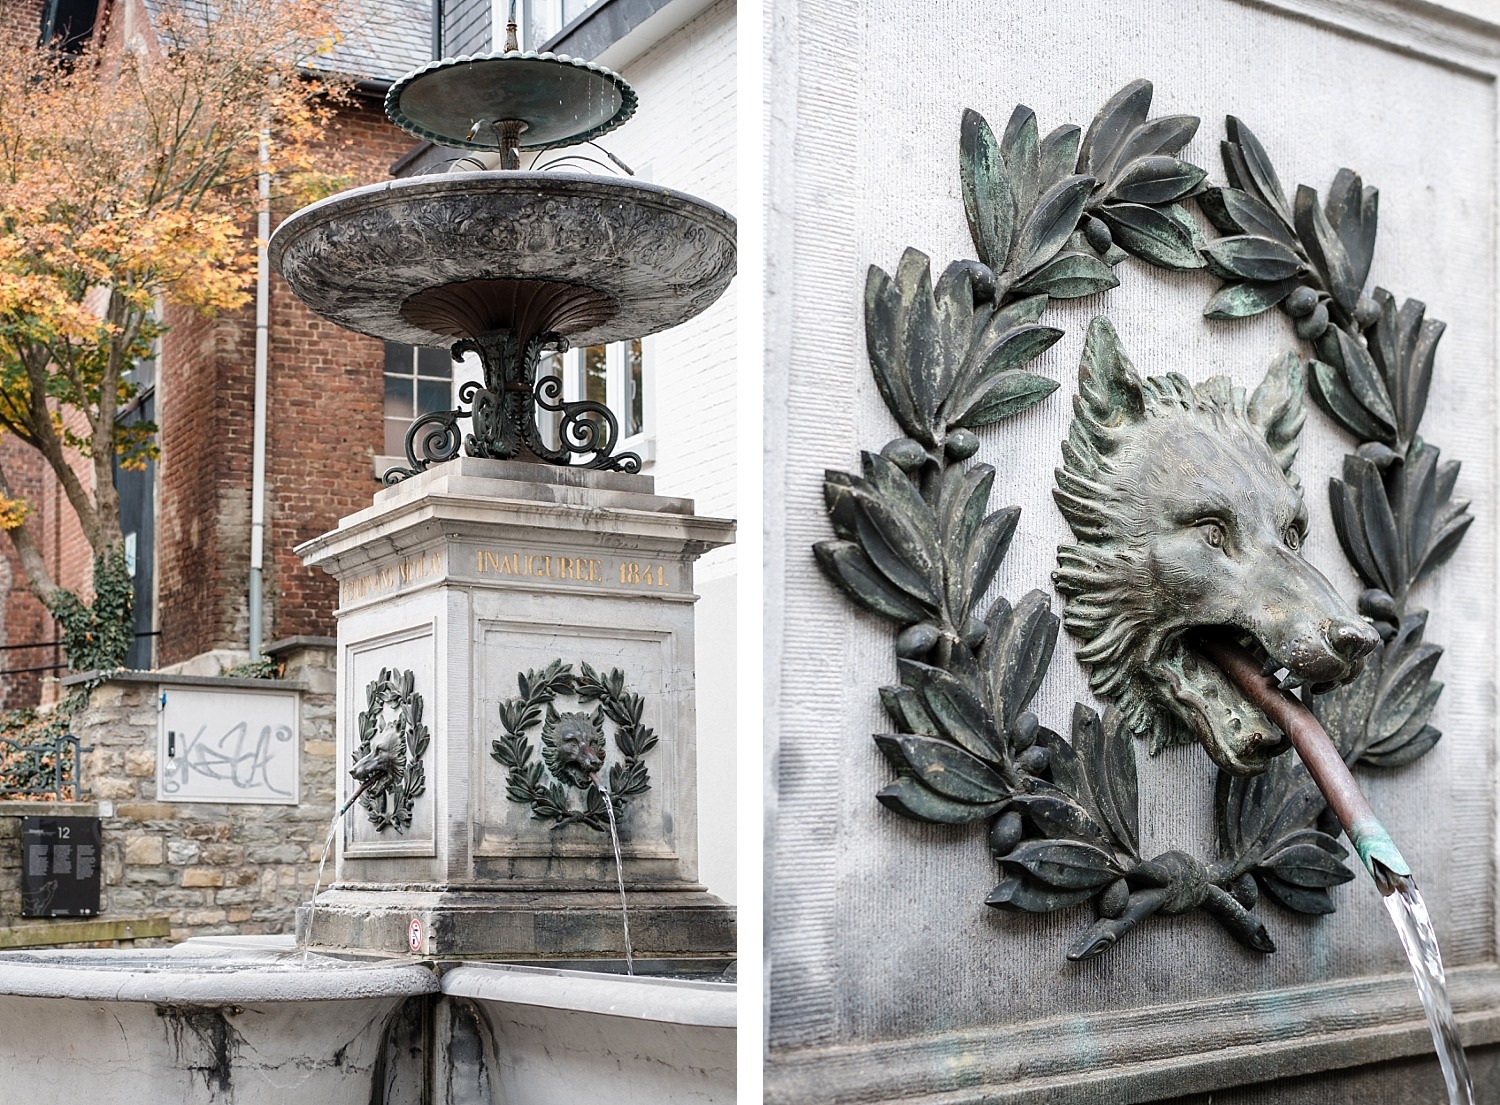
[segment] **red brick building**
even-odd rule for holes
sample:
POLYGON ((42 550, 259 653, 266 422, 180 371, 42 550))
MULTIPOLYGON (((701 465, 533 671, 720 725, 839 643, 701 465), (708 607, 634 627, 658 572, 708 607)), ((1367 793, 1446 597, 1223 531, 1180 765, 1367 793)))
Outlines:
MULTIPOLYGON (((130 666, 169 666, 209 653, 205 673, 249 646, 258 304, 235 311, 208 318, 168 306, 157 357, 136 369, 142 392, 121 417, 156 421, 160 456, 145 473, 117 472, 128 559, 135 565, 137 642, 130 666)), ((336 594, 330 578, 304 568, 290 550, 367 503, 376 486, 374 458, 385 451, 384 380, 387 352, 382 342, 346 332, 310 314, 273 273, 266 288, 267 332, 261 643, 292 635, 330 635, 336 594)), ((390 177, 390 166, 413 148, 413 140, 386 121, 381 102, 391 80, 431 58, 431 0, 364 0, 361 23, 349 29, 333 60, 344 75, 356 78, 355 93, 326 133, 327 167, 359 184, 390 177)), ((13 486, 29 499, 49 570, 62 586, 88 590, 90 552, 50 470, 37 455, 13 439, 0 438, 0 459, 13 486)), ((12 41, 122 31, 149 0, 9 0, 0 7, 0 33, 12 41)), ((15 646, 55 640, 53 620, 25 588, 23 571, 8 542, 0 542, 0 644, 15 646)), ((61 661, 55 647, 0 651, 0 708, 35 703, 41 691, 37 669, 61 661)), ((272 225, 290 211, 274 205, 272 225)), ((254 211, 246 211, 247 232, 254 230, 254 211)))

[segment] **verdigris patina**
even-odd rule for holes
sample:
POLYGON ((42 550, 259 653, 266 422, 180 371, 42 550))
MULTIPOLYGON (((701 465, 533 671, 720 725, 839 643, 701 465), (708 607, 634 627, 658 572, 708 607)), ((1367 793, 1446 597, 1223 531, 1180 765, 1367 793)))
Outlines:
POLYGON ((367 687, 367 709, 358 715, 358 743, 353 751, 354 762, 349 774, 363 785, 359 801, 378 832, 393 827, 399 835, 411 825, 413 802, 427 790, 422 760, 430 742, 430 732, 423 720, 424 704, 422 695, 414 689, 415 676, 412 671, 385 667, 367 687))
POLYGON ((555 825, 581 824, 602 832, 609 831, 611 807, 617 818, 631 798, 650 790, 650 774, 642 758, 658 744, 655 732, 643 723, 644 702, 640 695, 626 689, 621 669, 601 673, 582 661, 577 672, 559 659, 540 669, 517 675, 519 696, 502 701, 498 709, 505 735, 492 742, 491 757, 507 769, 507 798, 531 806, 533 818, 553 821, 555 825), (606 785, 598 777, 606 762, 605 720, 615 723, 614 742, 621 758, 609 767, 606 785), (560 712, 555 705, 558 698, 572 696, 582 705, 596 704, 591 712, 560 712), (541 759, 533 759, 535 748, 526 731, 541 725, 541 759), (583 793, 582 808, 572 806, 568 789, 583 793))
POLYGON ((1070 959, 1096 956, 1148 917, 1204 909, 1246 946, 1269 953, 1275 944, 1253 911, 1262 893, 1304 915, 1333 912, 1331 888, 1353 877, 1322 794, 1262 714, 1194 655, 1194 633, 1227 630, 1256 644, 1267 667, 1300 691, 1350 766, 1396 767, 1421 757, 1441 736, 1428 720, 1443 686, 1431 678, 1442 649, 1422 640, 1427 612, 1406 609, 1411 586, 1451 557, 1473 519, 1454 493, 1459 468, 1418 436, 1442 325, 1380 288, 1363 293, 1373 258, 1378 196, 1347 169, 1337 174, 1325 205, 1304 185, 1289 204, 1267 155, 1247 126, 1231 117, 1222 150, 1228 185, 1205 188, 1205 172, 1178 157, 1199 125, 1191 115, 1149 119, 1152 85, 1135 80, 1108 101, 1085 133, 1066 125, 1041 138, 1034 112, 1018 106, 1000 138, 977 111, 963 113, 959 173, 976 258, 953 261, 934 282, 928 257, 907 249, 894 275, 872 265, 865 295, 866 347, 877 388, 904 435, 862 458, 861 473, 827 472, 824 491, 835 536, 814 546, 822 569, 860 606, 893 622, 900 684, 879 690, 893 728, 873 738, 898 774, 876 797, 898 815, 943 824, 986 822, 1000 880, 985 901, 1000 910, 1044 912, 1092 902, 1095 917, 1068 949, 1070 959), (1097 692, 1120 699, 1103 713, 1077 703, 1066 740, 1027 709, 1045 679, 1060 625, 1043 591, 981 607, 1017 526, 1019 508, 988 510, 995 469, 970 460, 981 446, 977 433, 1043 402, 1058 385, 1027 368, 1062 332, 1038 323, 1051 300, 1098 294, 1118 285, 1114 269, 1129 256, 1172 271, 1206 268, 1226 282, 1203 310, 1210 320, 1244 318, 1279 306, 1315 355, 1281 357, 1251 397, 1221 381, 1138 377, 1106 321, 1095 322, 1083 359, 1078 415, 1064 453, 1057 498, 1080 544, 1062 549, 1056 578, 1097 692), (1133 730, 1160 745, 1191 734, 1220 764, 1215 803, 1219 854, 1207 861, 1180 851, 1143 855, 1133 730), (1306 524, 1293 463, 1306 378, 1318 407, 1361 442, 1328 487, 1338 541, 1366 586, 1354 611, 1298 555, 1306 524), (1187 204, 1193 202, 1221 236, 1209 241, 1187 204), (1105 564, 1108 552, 1128 552, 1124 565, 1105 564))
POLYGON ((1256 775, 1289 746, 1280 730, 1213 664, 1204 662, 1194 643, 1198 634, 1228 634, 1244 642, 1271 671, 1287 669, 1284 687, 1312 684, 1314 694, 1356 677, 1360 659, 1381 643, 1376 632, 1299 553, 1309 524, 1301 490, 1291 470, 1304 417, 1302 361, 1293 353, 1275 361, 1252 397, 1219 376, 1194 386, 1182 374, 1141 378, 1132 368, 1109 321, 1098 317, 1091 325, 1080 372, 1075 414, 1053 496, 1079 542, 1059 549, 1055 584, 1066 600, 1065 627, 1081 641, 1078 657, 1091 668, 1091 689, 1116 700, 1131 730, 1150 739, 1152 752, 1171 744, 1198 741, 1221 768, 1237 775, 1256 775))

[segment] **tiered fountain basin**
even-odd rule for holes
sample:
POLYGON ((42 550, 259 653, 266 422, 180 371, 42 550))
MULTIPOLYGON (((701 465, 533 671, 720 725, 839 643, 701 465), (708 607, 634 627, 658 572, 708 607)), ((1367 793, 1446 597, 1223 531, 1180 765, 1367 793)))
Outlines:
POLYGON ((439 347, 501 325, 532 332, 557 331, 578 346, 642 337, 696 316, 721 295, 735 274, 735 221, 718 207, 667 188, 630 179, 555 172, 462 172, 397 180, 343 192, 296 212, 277 229, 270 242, 270 260, 311 310, 343 327, 388 341, 439 347))

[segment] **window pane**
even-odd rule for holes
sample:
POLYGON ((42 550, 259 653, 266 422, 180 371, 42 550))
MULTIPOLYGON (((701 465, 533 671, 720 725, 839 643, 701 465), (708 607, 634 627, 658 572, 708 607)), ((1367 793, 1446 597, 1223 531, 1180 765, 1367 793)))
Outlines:
POLYGON ((420 376, 444 379, 451 379, 453 361, 447 349, 423 347, 417 349, 417 371, 420 376))
POLYGON ((417 392, 418 414, 426 414, 451 408, 451 389, 448 381, 431 381, 423 379, 417 382, 417 392))
POLYGON ((385 372, 411 376, 413 363, 412 356, 412 347, 397 343, 385 342, 385 372))
POLYGON ((634 339, 625 344, 626 363, 626 380, 629 393, 629 424, 627 434, 636 434, 644 431, 644 401, 643 356, 642 343, 640 339, 634 339))
MULTIPOLYGON (((550 0, 527 0, 525 7, 525 14, 521 17, 525 25, 525 40, 521 45, 526 49, 536 50, 560 28, 554 25, 550 0)), ((497 43, 495 49, 499 49, 501 45, 497 43)))
POLYGON ((601 403, 607 403, 606 346, 592 346, 584 349, 583 354, 585 381, 585 399, 601 403))
MULTIPOLYGON (((556 352, 546 352, 539 357, 535 378, 538 383, 543 380, 550 377, 564 383, 564 356, 556 352)), ((555 448, 559 445, 556 429, 561 417, 559 413, 545 410, 538 406, 535 410, 535 420, 544 443, 549 447, 555 448)), ((560 390, 555 396, 549 392, 543 393, 547 398, 547 402, 560 402, 563 394, 560 390)))
POLYGON ((384 379, 385 383, 384 413, 387 418, 403 418, 409 420, 414 417, 412 390, 412 380, 410 376, 404 377, 386 375, 384 379))
POLYGON ((409 426, 409 420, 387 418, 384 423, 385 435, 383 455, 392 456, 404 456, 405 450, 404 443, 407 430, 409 426))

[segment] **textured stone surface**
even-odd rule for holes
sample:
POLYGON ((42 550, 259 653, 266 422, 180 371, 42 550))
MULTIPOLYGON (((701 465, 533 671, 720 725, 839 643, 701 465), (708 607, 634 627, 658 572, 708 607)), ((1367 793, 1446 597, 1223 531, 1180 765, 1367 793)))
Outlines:
MULTIPOLYGON (((87 747, 83 778, 95 802, 77 807, 9 802, 0 807, 0 922, 20 923, 20 816, 51 813, 102 816, 101 920, 146 919, 167 923, 172 942, 196 935, 290 933, 298 905, 311 898, 317 862, 333 809, 333 648, 313 645, 293 648, 283 654, 290 682, 313 688, 300 693, 300 804, 294 805, 157 802, 155 761, 158 744, 157 681, 138 677, 98 687, 74 730, 87 747)), ((143 945, 163 942, 167 932, 152 929, 149 935, 119 936, 143 945)), ((91 943, 109 937, 79 934, 78 941, 91 943)), ((32 921, 27 926, 70 923, 32 921)))
MULTIPOLYGON (((651 789, 632 798, 619 819, 625 885, 642 918, 632 931, 639 954, 692 955, 733 952, 733 912, 697 884, 697 777, 695 755, 692 565, 698 554, 733 539, 733 523, 694 516, 691 502, 652 495, 648 479, 465 458, 430 470, 381 493, 374 504, 299 551, 341 582, 339 763, 352 763, 369 684, 386 668, 412 672, 432 739, 422 760, 424 783, 406 829, 377 828, 361 806, 351 811, 340 834, 336 887, 322 898, 329 910, 314 921, 314 944, 401 952, 412 917, 424 925, 423 954, 481 957, 620 954, 621 944, 614 855, 608 834, 582 824, 555 826, 509 796, 507 770, 490 755, 502 733, 498 705, 519 693, 517 676, 556 661, 606 672, 618 666, 659 741, 644 757, 651 789)), ((540 727, 526 730, 538 763, 540 727)), ((583 795, 574 789, 568 799, 578 809, 583 795)), ((563 696, 559 711, 577 709, 563 696)))
MULTIPOLYGON (((1442 1075, 1434 1057, 1417 1057, 1375 1063, 1355 1069, 1339 1070, 1206 1093, 1160 1100, 1156 1105, 1289 1105, 1366 1105, 1370 1102, 1442 1102, 1446 1095, 1442 1075)), ((1475 1084, 1476 1105, 1493 1105, 1500 1100, 1500 1047, 1469 1048, 1468 1057, 1475 1084)))
MULTIPOLYGON (((1222 181, 1216 148, 1228 112, 1246 120, 1270 150, 1285 180, 1325 189, 1338 167, 1353 166, 1381 190, 1381 229, 1372 278, 1448 322, 1423 434, 1464 464, 1459 494, 1475 499, 1478 518, 1457 557, 1414 596, 1433 611, 1429 636, 1447 649, 1439 671, 1447 686, 1434 721, 1446 735, 1431 756, 1406 769, 1361 778, 1424 887, 1450 965, 1494 965, 1494 360, 1494 30, 1405 3, 1194 3, 1163 17, 1156 5, 933 5, 918 23, 897 3, 782 3, 768 23, 768 214, 767 420, 787 419, 786 451, 773 453, 767 478, 768 556, 768 724, 776 758, 769 956, 773 1093, 790 1102, 838 1085, 833 1058, 864 1074, 862 1101, 926 1092, 955 1101, 979 1098, 1021 1076, 1003 1066, 1012 1034, 1037 1029, 1039 1058, 1062 1065, 1035 1075, 1036 1100, 1074 1101, 1085 1072, 1098 1080, 1097 1101, 1125 1101, 1109 1062, 1122 1016, 1214 997, 1273 995, 1308 984, 1369 990, 1404 967, 1395 936, 1364 879, 1337 889, 1338 914, 1310 920, 1265 907, 1278 954, 1264 958, 1235 945, 1208 919, 1183 916, 1133 933, 1098 961, 1071 965, 1062 954, 1084 911, 1040 917, 1000 915, 982 903, 995 878, 982 833, 915 824, 888 814, 872 797, 892 776, 869 738, 887 725, 874 690, 896 676, 888 626, 856 611, 817 571, 809 545, 830 535, 821 497, 824 469, 849 469, 898 433, 877 395, 863 352, 862 287, 869 264, 892 269, 907 245, 926 251, 938 266, 972 253, 957 179, 960 112, 974 106, 999 130, 1018 101, 1036 109, 1043 134, 1062 123, 1085 124, 1114 90, 1139 75, 1156 82, 1155 114, 1193 113, 1205 121, 1185 155, 1222 181), (1311 74, 1379 74, 1379 80, 1308 79, 1311 74)), ((1142 372, 1228 375, 1251 386, 1293 338, 1280 316, 1226 326, 1201 319, 1212 277, 1162 273, 1126 261, 1117 290, 1052 307, 1044 321, 1067 331, 1036 368, 1063 383, 1056 396, 982 436, 978 459, 998 468, 994 505, 1020 504, 1020 528, 993 592, 1014 597, 1048 584, 1057 545, 1070 539, 1050 496, 1088 318, 1106 311, 1142 372)), ((1144 847, 1213 855, 1212 767, 1198 748, 1181 748, 1141 762, 1144 847)), ((1313 512, 1309 557, 1349 596, 1359 589, 1336 544, 1324 490, 1349 442, 1315 410, 1297 463, 1313 512)), ((1218 1086, 1340 1065, 1334 1053, 1311 1048, 1260 1074, 1251 1040, 1241 1062, 1214 1056, 1209 1033, 1193 1055, 1155 1053, 1165 1073, 1190 1067, 1218 1086)), ((1044 724, 1063 729, 1074 700, 1094 703, 1066 638, 1035 707, 1044 724)), ((1363 1015, 1340 1023, 1341 1035, 1372 1041, 1377 1010, 1362 1000, 1363 1015)), ((1389 1047, 1420 1053, 1428 1041, 1416 1030, 1389 1047)), ((1468 1012, 1481 1015, 1494 999, 1477 993, 1468 1012)), ((1139 1038, 1170 1048, 1166 1029, 1139 1038)), ((1391 1057, 1371 1047, 1352 1062, 1391 1057)))
POLYGON ((591 345, 639 337, 689 319, 717 299, 735 274, 734 221, 720 209, 675 191, 627 179, 576 176, 559 172, 473 172, 404 179, 342 193, 301 210, 280 226, 271 240, 271 262, 301 298, 321 316, 357 332, 417 345, 450 345, 452 337, 418 327, 402 317, 402 303, 417 293, 451 283, 493 279, 555 281, 599 290, 616 304, 609 320, 560 329, 577 345, 591 345))

